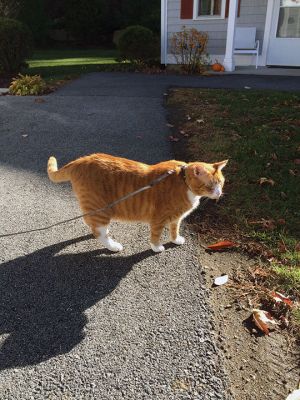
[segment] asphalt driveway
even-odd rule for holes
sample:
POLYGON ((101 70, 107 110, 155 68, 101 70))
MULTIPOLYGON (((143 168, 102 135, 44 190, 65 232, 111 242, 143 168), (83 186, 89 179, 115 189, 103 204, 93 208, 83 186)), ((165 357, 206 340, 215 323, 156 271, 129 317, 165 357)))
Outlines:
MULTIPOLYGON (((169 246, 163 254, 154 254, 149 250, 148 229, 141 225, 112 225, 113 236, 124 245, 125 251, 119 254, 111 254, 89 235, 89 229, 80 221, 48 231, 0 240, 0 399, 11 400, 44 399, 203 399, 227 399, 225 378, 221 362, 214 343, 214 330, 202 268, 197 258, 197 248, 191 234, 187 232, 187 243, 181 247, 169 246)), ((21 98, 9 96, 0 97, 0 181, 1 233, 40 226, 77 215, 79 210, 68 184, 56 185, 48 181, 46 174, 46 161, 53 153, 61 165, 79 156, 95 152, 105 152, 151 163, 171 158, 164 106, 164 94, 170 85, 242 88, 246 86, 272 88, 271 80, 241 76, 230 82, 229 77, 200 79, 192 78, 103 73, 87 75, 38 102, 32 97, 21 98)), ((299 87, 300 81, 290 77, 294 82, 272 82, 283 89, 299 87)))

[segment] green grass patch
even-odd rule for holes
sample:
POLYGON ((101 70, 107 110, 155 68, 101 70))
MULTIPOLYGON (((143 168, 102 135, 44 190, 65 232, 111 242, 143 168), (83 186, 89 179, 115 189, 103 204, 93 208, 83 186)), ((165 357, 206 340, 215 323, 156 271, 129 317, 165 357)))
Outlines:
POLYGON ((228 158, 230 162, 224 171, 226 177, 224 202, 221 207, 217 207, 217 213, 251 237, 264 243, 271 249, 280 263, 273 267, 285 286, 300 288, 299 246, 300 228, 300 187, 299 183, 300 169, 300 94, 268 91, 236 90, 175 89, 169 98, 169 106, 176 109, 176 127, 189 135, 186 144, 186 159, 190 161, 198 160, 210 162, 220 161, 228 158), (261 184, 261 178, 267 178, 267 182, 261 184))
POLYGON ((32 58, 27 60, 28 66, 22 73, 32 75, 41 75, 46 80, 62 79, 67 76, 72 77, 79 76, 83 73, 105 71, 111 71, 123 69, 128 69, 130 65, 116 61, 118 54, 117 50, 97 49, 60 49, 56 50, 40 50, 35 52, 32 58))
POLYGON ((280 284, 287 292, 296 291, 300 294, 300 268, 284 265, 278 265, 274 264, 273 268, 277 275, 280 284))

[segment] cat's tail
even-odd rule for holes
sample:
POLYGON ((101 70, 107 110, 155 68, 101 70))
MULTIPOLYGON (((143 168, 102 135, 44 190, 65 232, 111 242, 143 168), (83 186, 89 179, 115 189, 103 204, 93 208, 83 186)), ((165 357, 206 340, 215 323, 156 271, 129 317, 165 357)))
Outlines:
POLYGON ((49 178, 51 181, 56 183, 69 181, 70 179, 70 164, 68 164, 58 170, 57 163, 57 161, 55 157, 51 156, 48 161, 48 165, 47 170, 49 178))

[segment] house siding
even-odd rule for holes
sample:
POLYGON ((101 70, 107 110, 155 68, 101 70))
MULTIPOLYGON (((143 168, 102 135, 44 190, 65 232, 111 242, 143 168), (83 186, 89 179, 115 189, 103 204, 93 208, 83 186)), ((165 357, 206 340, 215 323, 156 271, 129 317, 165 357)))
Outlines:
MULTIPOLYGON (((194 28, 208 32, 209 38, 207 50, 209 54, 216 55, 224 55, 225 53, 227 29, 227 18, 223 19, 207 20, 180 20, 180 0, 168 0, 168 53, 170 53, 170 40, 173 33, 181 31, 183 26, 190 28, 194 28)), ((255 27, 257 28, 256 38, 260 40, 260 50, 262 47, 267 6, 268 0, 241 0, 240 11, 240 16, 238 17, 236 26, 255 27)))

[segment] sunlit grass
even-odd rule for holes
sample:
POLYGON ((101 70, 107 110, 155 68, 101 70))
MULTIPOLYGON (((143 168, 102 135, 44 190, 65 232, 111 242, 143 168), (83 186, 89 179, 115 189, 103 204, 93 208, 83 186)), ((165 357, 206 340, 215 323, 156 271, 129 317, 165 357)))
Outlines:
POLYGON ((28 67, 22 72, 31 75, 39 74, 45 79, 48 80, 62 79, 66 76, 71 77, 75 77, 79 76, 83 73, 90 72, 108 71, 115 70, 124 66, 125 65, 117 61, 118 53, 116 50, 98 49, 59 49, 55 50, 42 50, 36 51, 32 57, 27 60, 28 67))

